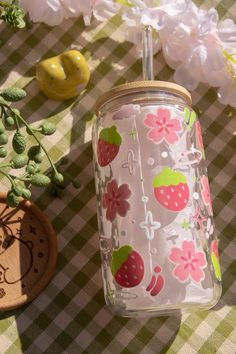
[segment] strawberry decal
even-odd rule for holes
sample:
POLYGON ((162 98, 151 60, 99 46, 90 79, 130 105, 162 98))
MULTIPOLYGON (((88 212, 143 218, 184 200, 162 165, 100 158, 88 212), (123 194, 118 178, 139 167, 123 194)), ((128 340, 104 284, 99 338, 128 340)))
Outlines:
POLYGON ((183 210, 186 206, 189 200, 190 193, 186 177, 182 173, 178 172, 166 167, 162 171, 162 172, 155 177, 153 181, 154 193, 157 200, 161 205, 169 210, 176 212, 183 210))
POLYGON ((144 274, 144 262, 140 254, 136 251, 129 245, 125 245, 117 250, 113 251, 112 258, 111 270, 114 277, 117 283, 121 286, 127 288, 131 288, 136 286, 140 284, 143 278, 144 274))
POLYGON ((117 154, 118 154, 122 139, 120 135, 117 130, 117 126, 113 126, 111 127, 102 129, 99 135, 98 143, 97 148, 97 153, 98 161, 99 165, 103 167, 108 165, 109 163, 113 161, 117 154))
POLYGON ((160 273, 162 272, 162 268, 160 266, 156 266, 154 269, 154 271, 157 275, 153 274, 150 282, 146 289, 147 292, 151 292, 150 293, 151 296, 155 296, 159 294, 163 288, 165 283, 164 277, 163 276, 158 273, 160 273))
POLYGON ((221 281, 221 271, 219 258, 218 245, 216 240, 213 240, 211 244, 211 259, 213 266, 216 278, 220 281, 221 281))

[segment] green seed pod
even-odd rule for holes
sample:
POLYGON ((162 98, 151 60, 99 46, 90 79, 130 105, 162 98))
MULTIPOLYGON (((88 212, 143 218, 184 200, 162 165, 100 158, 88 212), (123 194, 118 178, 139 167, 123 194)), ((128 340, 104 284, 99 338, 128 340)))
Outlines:
POLYGON ((34 163, 30 163, 26 168, 26 170, 29 174, 33 174, 37 173, 41 171, 41 165, 37 163, 33 164, 34 163))
POLYGON ((1 120, 0 123, 0 134, 3 134, 5 132, 5 128, 1 120))
POLYGON ((42 155, 41 147, 39 145, 35 145, 31 147, 30 148, 28 151, 28 155, 30 160, 34 160, 37 164, 38 163, 42 162, 43 158, 43 153, 42 155))
POLYGON ((12 187, 12 189, 13 193, 17 196, 22 196, 22 193, 23 187, 17 184, 14 184, 12 187))
POLYGON ((49 185, 51 181, 49 177, 45 175, 38 173, 36 173, 36 174, 32 176, 31 181, 32 185, 40 187, 45 187, 49 185))
POLYGON ((55 182, 57 184, 62 184, 64 181, 64 176, 60 173, 58 172, 54 174, 53 177, 53 182, 55 182))
POLYGON ((30 174, 34 174, 35 172, 35 165, 31 164, 29 164, 26 168, 26 172, 30 174))
POLYGON ((19 155, 14 156, 12 160, 11 161, 12 168, 19 169, 17 168, 21 168, 27 165, 28 161, 28 159, 27 155, 23 154, 19 155))
POLYGON ((13 137, 12 142, 12 144, 13 148, 16 153, 20 154, 24 152, 26 147, 26 142, 25 138, 20 132, 16 132, 13 137))
POLYGON ((30 199, 31 197, 31 191, 30 190, 26 188, 22 188, 22 197, 26 199, 30 199))
POLYGON ((8 103, 3 99, 3 97, 1 96, 1 92, 0 94, 0 104, 3 105, 8 103))
POLYGON ((7 156, 7 149, 4 147, 0 147, 0 158, 3 158, 7 156))
POLYGON ((38 154, 34 156, 34 161, 37 163, 41 163, 43 160, 44 155, 41 153, 38 154))
POLYGON ((41 171, 41 164, 40 163, 36 163, 35 166, 35 173, 37 173, 41 171))
POLYGON ((46 122, 40 126, 41 130, 41 133, 44 135, 53 135, 51 134, 55 133, 56 129, 56 127, 53 123, 49 122, 46 122))
POLYGON ((26 91, 18 87, 11 87, 1 92, 1 96, 7 101, 12 102, 18 101, 22 99, 26 96, 26 91))
POLYGON ((15 123, 15 119, 11 116, 9 116, 5 118, 5 124, 6 128, 9 128, 14 127, 15 123))
POLYGON ((8 141, 8 137, 5 133, 1 133, 3 134, 0 134, 0 145, 6 145, 8 141))
POLYGON ((9 191, 7 194, 7 202, 8 206, 13 207, 13 208, 19 205, 20 199, 18 196, 13 193, 13 191, 9 191))

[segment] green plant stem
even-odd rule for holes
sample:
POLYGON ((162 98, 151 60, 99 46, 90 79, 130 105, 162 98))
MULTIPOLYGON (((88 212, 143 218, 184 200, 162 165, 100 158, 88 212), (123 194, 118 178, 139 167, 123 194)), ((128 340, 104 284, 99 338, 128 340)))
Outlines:
POLYGON ((9 5, 9 3, 0 1, 0 6, 5 7, 9 5))
MULTIPOLYGON (((57 175, 57 170, 52 160, 47 151, 43 145, 37 137, 34 132, 30 126, 24 119, 21 115, 17 113, 13 110, 12 110, 11 106, 4 103, 4 106, 12 112, 25 126, 30 132, 31 134, 37 142, 44 152, 47 157, 48 160, 52 168, 57 175)), ((17 122, 17 119, 16 120, 17 122)))
POLYGON ((17 180, 24 182, 29 182, 32 180, 29 178, 25 177, 21 176, 23 177, 17 177, 17 180))
MULTIPOLYGON (((17 132, 19 132, 20 128, 19 123, 17 119, 15 119, 16 127, 17 132)), ((16 116, 16 113, 15 114, 16 116)))
POLYGON ((0 173, 3 175, 7 178, 8 178, 8 179, 13 186, 14 186, 15 183, 12 177, 7 173, 0 169, 0 173))
POLYGON ((0 170, 2 168, 11 167, 11 164, 7 163, 3 164, 0 164, 0 170))

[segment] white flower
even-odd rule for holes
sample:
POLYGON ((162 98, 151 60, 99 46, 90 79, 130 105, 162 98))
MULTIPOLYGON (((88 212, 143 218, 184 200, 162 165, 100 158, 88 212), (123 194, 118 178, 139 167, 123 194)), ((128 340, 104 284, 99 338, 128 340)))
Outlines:
MULTIPOLYGON (((136 45, 138 50, 141 52, 142 44, 142 28, 145 26, 151 26, 155 30, 160 31, 165 25, 165 20, 167 15, 175 16, 180 13, 184 11, 187 5, 188 0, 143 0, 128 0, 130 7, 122 7, 122 18, 128 27, 130 27, 128 31, 126 31, 126 39, 132 42, 136 45)), ((155 53, 160 50, 161 46, 161 42, 158 36, 154 32, 153 51, 155 53)))
POLYGON ((224 105, 231 105, 231 106, 236 108, 236 79, 232 80, 228 85, 222 86, 219 88, 218 93, 218 97, 220 102, 224 105))
POLYGON ((212 80, 216 86, 218 85, 217 78, 219 79, 215 73, 221 71, 225 66, 225 60, 224 55, 219 45, 219 40, 217 34, 218 13, 212 8, 207 11, 198 9, 196 5, 190 1, 184 11, 177 16, 168 16, 166 19, 166 24, 159 34, 161 39, 163 52, 166 59, 169 64, 176 69, 174 77, 176 81, 190 90, 195 89, 200 81, 204 82, 212 80))
POLYGON ((165 19, 166 15, 170 15, 175 16, 184 11, 186 7, 188 0, 162 0, 158 1, 154 0, 147 0, 143 1, 139 0, 129 0, 130 7, 123 7, 123 13, 122 18, 126 23, 127 25, 131 27, 143 25, 146 26, 150 26, 154 29, 159 30, 164 27, 165 23, 165 19))
POLYGON ((107 20, 118 13, 121 6, 116 0, 94 0, 93 13, 94 17, 99 21, 105 21, 107 20))
POLYGON ((41 1, 35 0, 19 0, 22 7, 29 15, 30 19, 34 22, 43 22, 51 26, 54 26, 60 24, 64 18, 77 17, 80 13, 80 9, 78 1, 74 0, 39 0, 41 1))
POLYGON ((199 9, 191 0, 39 0, 20 0, 20 4, 29 15, 30 19, 34 22, 43 22, 52 26, 60 24, 64 18, 83 16, 85 24, 89 25, 93 16, 100 22, 106 21, 113 16, 120 13, 124 22, 129 28, 125 28, 126 39, 134 43, 141 54, 143 45, 142 37, 143 27, 148 26, 153 27, 153 52, 155 53, 162 47, 167 64, 176 70, 174 76, 175 81, 190 90, 194 90, 201 81, 215 87, 219 87, 218 96, 221 103, 236 106, 236 25, 233 20, 227 19, 220 22, 217 11, 213 8, 206 10, 199 9))
POLYGON ((218 28, 218 35, 221 41, 221 46, 225 59, 226 64, 225 69, 223 73, 218 73, 218 75, 223 77, 224 74, 224 79, 222 83, 218 85, 220 88, 218 92, 219 101, 223 104, 228 104, 236 108, 236 25, 231 19, 227 19, 219 23, 218 28))

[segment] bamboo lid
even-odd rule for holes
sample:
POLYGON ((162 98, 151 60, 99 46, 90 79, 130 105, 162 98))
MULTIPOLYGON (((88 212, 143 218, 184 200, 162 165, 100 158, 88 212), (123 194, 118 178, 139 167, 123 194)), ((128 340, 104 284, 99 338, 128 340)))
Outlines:
POLYGON ((104 104, 114 99, 131 93, 147 91, 163 91, 172 93, 180 96, 186 100, 187 104, 191 106, 192 102, 191 94, 183 87, 177 84, 164 81, 148 81, 136 81, 117 86, 113 88, 109 91, 103 94, 97 101, 95 107, 95 111, 97 115, 99 111, 104 104))

